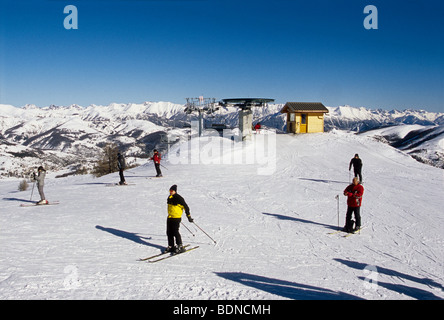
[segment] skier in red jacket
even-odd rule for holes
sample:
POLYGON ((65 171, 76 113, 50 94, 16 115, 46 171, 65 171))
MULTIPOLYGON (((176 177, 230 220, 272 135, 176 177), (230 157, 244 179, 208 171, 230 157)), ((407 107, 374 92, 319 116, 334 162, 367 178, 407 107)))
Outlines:
POLYGON ((362 204, 362 198, 364 191, 364 189, 357 177, 355 177, 352 184, 349 185, 344 191, 344 195, 347 196, 347 207, 346 222, 343 231, 348 232, 354 232, 358 231, 361 227, 361 223, 360 208, 362 204), (355 217, 356 222, 356 226, 353 228, 353 220, 351 220, 353 212, 355 217))
POLYGON ((260 133, 261 128, 261 124, 258 122, 254 127, 255 130, 257 134, 260 133))
POLYGON ((160 169, 160 166, 161 156, 155 148, 153 157, 150 158, 150 160, 153 160, 155 165, 156 173, 157 173, 156 177, 162 177, 162 173, 160 169))

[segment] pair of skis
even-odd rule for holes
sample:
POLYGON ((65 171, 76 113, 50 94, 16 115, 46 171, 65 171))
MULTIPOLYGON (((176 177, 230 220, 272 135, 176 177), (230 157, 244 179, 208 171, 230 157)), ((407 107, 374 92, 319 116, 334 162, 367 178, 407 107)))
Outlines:
POLYGON ((354 234, 360 234, 360 232, 363 228, 364 227, 360 227, 359 229, 352 232, 348 233, 347 232, 342 230, 343 229, 328 233, 330 235, 341 233, 345 233, 347 234, 343 235, 344 238, 348 237, 354 234))
POLYGON ((20 207, 34 207, 38 206, 41 207, 53 205, 57 205, 61 202, 57 201, 51 201, 53 202, 49 202, 45 204, 31 203, 21 204, 20 207))
POLYGON ((128 183, 124 184, 116 183, 112 183, 104 185, 107 187, 125 186, 132 186, 137 184, 134 183, 128 183))
POLYGON ((173 257, 199 248, 199 246, 191 247, 189 246, 191 245, 184 245, 185 251, 177 253, 167 252, 162 253, 145 258, 141 259, 138 260, 140 261, 146 261, 150 263, 153 263, 168 259, 173 257))
MULTIPOLYGON (((168 259, 177 255, 185 253, 196 249, 200 247, 198 246, 192 247, 188 244, 184 246, 185 251, 181 252, 175 253, 170 252, 166 252, 162 253, 156 255, 141 259, 138 260, 140 261, 148 261, 149 263, 153 263, 168 259)), ((196 226, 199 229, 216 244, 216 241, 210 236, 200 227, 193 221, 192 221, 196 226)), ((191 232, 194 235, 187 227, 187 230, 191 232)))

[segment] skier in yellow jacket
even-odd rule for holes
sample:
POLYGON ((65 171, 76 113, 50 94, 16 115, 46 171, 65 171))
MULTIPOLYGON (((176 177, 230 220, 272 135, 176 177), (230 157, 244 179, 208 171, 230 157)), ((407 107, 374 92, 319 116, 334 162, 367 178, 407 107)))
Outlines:
POLYGON ((165 252, 179 253, 185 251, 179 231, 183 210, 185 210, 186 215, 190 223, 194 222, 190 214, 190 210, 188 206, 183 197, 177 194, 177 185, 172 185, 169 191, 170 195, 167 200, 168 208, 167 228, 168 246, 165 250, 165 252), (174 239, 176 243, 176 248, 174 245, 174 239))

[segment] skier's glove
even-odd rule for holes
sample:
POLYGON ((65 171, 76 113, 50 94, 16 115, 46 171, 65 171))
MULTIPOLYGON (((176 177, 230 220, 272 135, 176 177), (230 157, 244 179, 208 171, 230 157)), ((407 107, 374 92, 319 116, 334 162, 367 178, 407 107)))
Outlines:
POLYGON ((188 215, 187 217, 189 222, 192 223, 193 223, 194 219, 190 217, 192 216, 188 215))

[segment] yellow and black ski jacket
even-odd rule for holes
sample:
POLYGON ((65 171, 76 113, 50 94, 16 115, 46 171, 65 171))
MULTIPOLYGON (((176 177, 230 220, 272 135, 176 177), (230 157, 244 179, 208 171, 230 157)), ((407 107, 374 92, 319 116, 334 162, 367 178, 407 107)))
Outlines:
POLYGON ((188 217, 190 214, 190 210, 183 197, 176 193, 173 195, 169 196, 167 200, 168 208, 168 218, 181 218, 182 214, 184 209, 186 214, 188 217))

